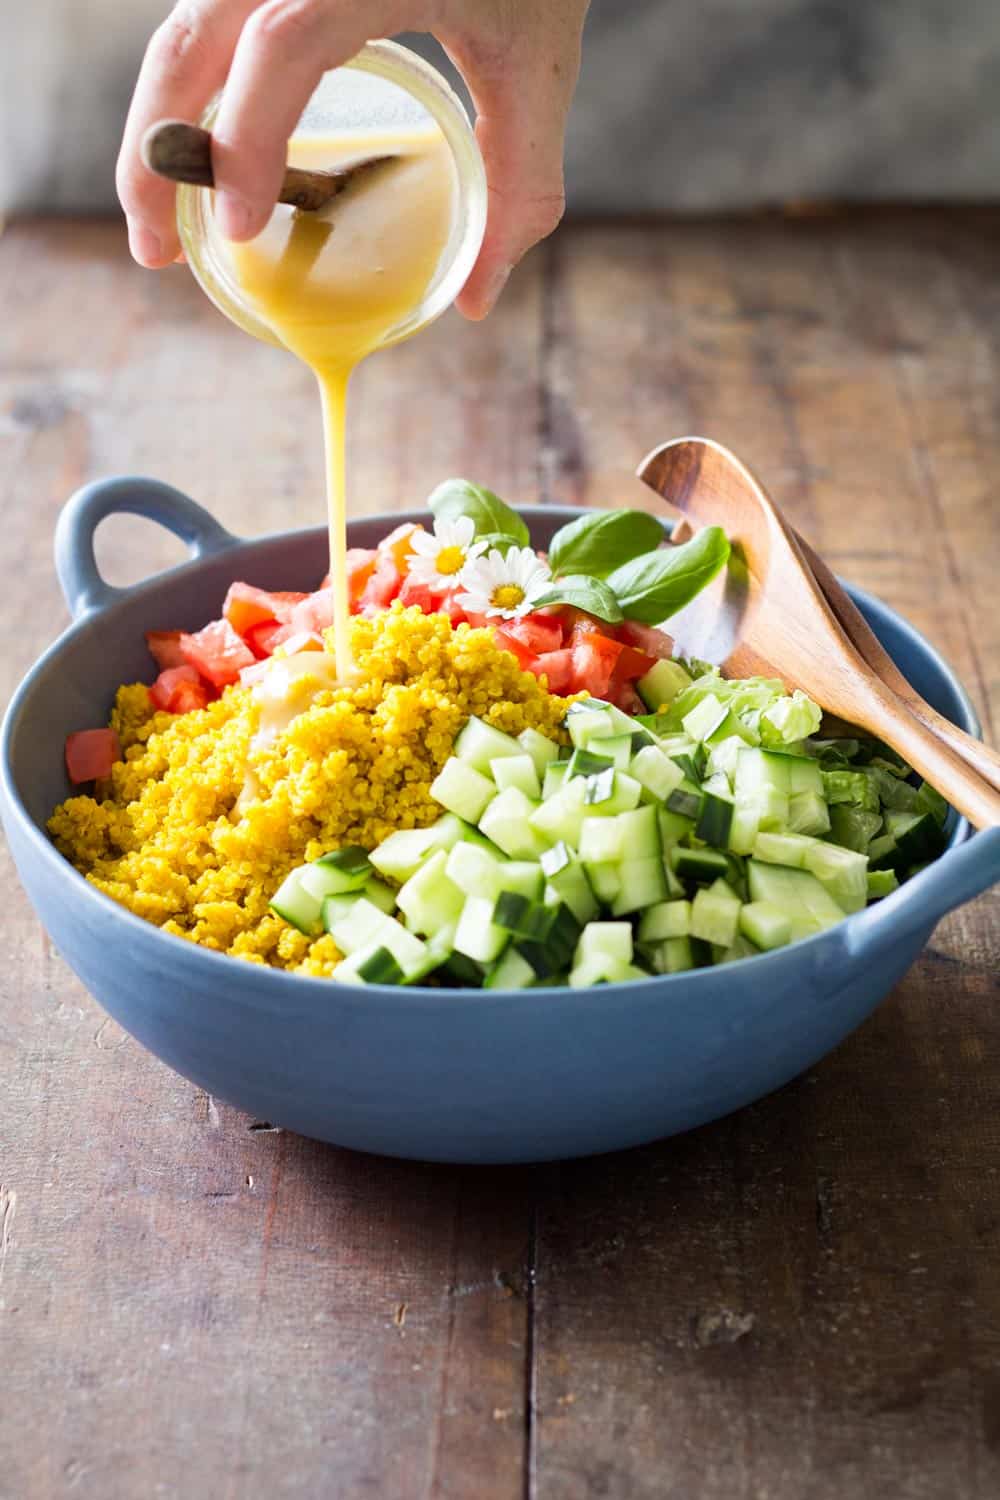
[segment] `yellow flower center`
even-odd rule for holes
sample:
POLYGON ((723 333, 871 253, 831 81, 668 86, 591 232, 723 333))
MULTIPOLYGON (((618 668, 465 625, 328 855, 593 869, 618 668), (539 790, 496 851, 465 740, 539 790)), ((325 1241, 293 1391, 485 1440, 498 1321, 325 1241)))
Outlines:
POLYGON ((523 601, 525 597, 524 590, 516 584, 505 584, 496 588, 491 597, 491 605, 496 608, 504 610, 512 610, 517 608, 523 601))
POLYGON ((442 575, 453 575, 460 572, 465 562, 465 553, 459 545, 450 545, 441 549, 436 558, 436 568, 438 573, 442 575))

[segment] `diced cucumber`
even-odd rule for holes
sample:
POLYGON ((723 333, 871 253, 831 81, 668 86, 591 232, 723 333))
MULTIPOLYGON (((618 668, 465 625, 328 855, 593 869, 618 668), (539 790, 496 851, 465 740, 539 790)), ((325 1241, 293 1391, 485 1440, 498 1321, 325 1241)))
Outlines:
POLYGON ((317 936, 322 930, 322 898, 313 894, 303 885, 303 878, 310 866, 301 866, 292 870, 281 884, 269 903, 271 909, 279 916, 303 933, 309 936, 317 936))
POLYGON ((639 782, 626 773, 618 770, 610 770, 584 779, 584 800, 590 815, 613 816, 637 808, 641 799, 642 788, 639 782))
POLYGON ((623 771, 629 771, 633 753, 633 735, 629 733, 616 735, 602 739, 598 744, 596 753, 605 758, 610 758, 616 769, 623 771))
MULTIPOLYGON (((697 837, 710 846, 721 849, 727 849, 733 814, 733 801, 727 796, 721 796, 706 786, 702 792, 695 829, 697 837)), ((729 782, 723 777, 727 790, 729 782)))
POLYGON ((406 917, 409 925, 415 932, 430 936, 459 920, 465 900, 464 891, 445 873, 452 854, 440 849, 415 872, 397 893, 396 904, 406 917))
POLYGON ((456 844, 448 853, 445 873, 462 893, 475 893, 490 899, 494 899, 498 889, 499 872, 504 862, 499 850, 491 852, 479 845, 463 841, 456 844))
POLYGON ((585 804, 586 778, 574 778, 566 781, 564 785, 532 812, 530 820, 531 827, 550 843, 562 841, 575 848, 578 844, 582 822, 591 810, 585 804))
POLYGON ((373 876, 366 883, 361 893, 366 899, 384 912, 390 915, 396 908, 396 891, 391 887, 377 878, 373 876))
POLYGON ((484 982, 485 966, 457 951, 452 951, 443 962, 442 969, 447 978, 455 981, 462 987, 481 988, 484 982))
POLYGON ((542 786, 542 795, 544 801, 550 798, 564 785, 568 772, 568 761, 562 760, 557 760, 549 762, 545 769, 542 786))
POLYGON ((537 804, 515 787, 508 787, 505 791, 498 793, 486 810, 479 824, 481 832, 511 858, 521 860, 536 859, 547 845, 530 820, 535 812, 549 804, 537 804))
POLYGON ((523 747, 517 740, 472 715, 455 740, 454 755, 485 776, 489 775, 491 761, 502 756, 519 756, 524 753, 523 747))
POLYGON ((540 866, 550 887, 569 908, 579 922, 586 923, 597 915, 599 908, 585 870, 570 848, 565 844, 560 842, 540 856, 540 866))
POLYGON ((701 889, 697 892, 692 903, 690 927, 690 934, 707 942, 729 948, 737 934, 741 902, 725 879, 717 879, 712 885, 701 889))
POLYGON ((689 936, 691 929, 691 904, 687 899, 662 901, 644 910, 640 918, 637 935, 641 943, 655 943, 669 938, 689 936))
POLYGON ((729 735, 713 743, 709 752, 706 764, 706 771, 710 777, 722 774, 726 777, 730 792, 734 783, 737 762, 739 754, 746 744, 746 740, 736 735, 729 735))
POLYGON ((665 740, 662 746, 666 754, 680 766, 685 777, 691 784, 691 790, 698 791, 707 763, 707 755, 703 747, 682 737, 683 743, 672 749, 665 740))
POLYGON ((817 836, 829 832, 831 828, 831 815, 820 792, 804 791, 790 794, 789 800, 788 827, 790 832, 817 836))
POLYGON ((739 917, 739 927, 742 934, 764 952, 789 944, 792 936, 792 922, 780 908, 767 901, 748 902, 741 907, 739 917))
POLYGON ((345 877, 357 883, 345 888, 355 889, 373 874, 367 851, 360 846, 345 846, 326 853, 313 862, 318 866, 339 871, 345 877))
MULTIPOLYGON (((605 756, 601 751, 578 747, 573 752, 569 760, 566 774, 568 778, 595 776, 614 769, 614 761, 611 756, 605 756)), ((616 742, 619 737, 610 737, 616 742)))
POLYGON ((371 866, 366 862, 366 869, 353 874, 340 869, 335 866, 316 862, 300 867, 300 883, 303 890, 311 896, 320 904, 329 896, 348 894, 362 889, 371 871, 371 866))
POLYGON ((805 852, 803 867, 820 882, 843 911, 849 914, 862 909, 867 904, 867 882, 868 860, 866 855, 830 844, 818 842, 805 852))
POLYGON ((842 803, 854 804, 870 812, 877 812, 879 808, 879 796, 873 781, 860 770, 844 770, 822 770, 823 791, 826 802, 831 806, 842 803))
POLYGON ((618 963, 631 963, 633 956, 633 934, 630 922, 616 922, 600 921, 587 924, 580 936, 574 955, 574 966, 585 960, 599 955, 618 963))
POLYGON ((522 756, 500 757, 491 762, 491 771, 496 787, 501 791, 513 786, 535 801, 541 799, 541 783, 532 757, 526 753, 522 756))
POLYGON ((729 715, 729 711, 725 703, 710 695, 702 698, 681 720, 684 733, 693 740, 704 743, 716 731, 729 715))
POLYGON ((637 690, 647 707, 654 712, 669 706, 680 692, 691 685, 692 680, 689 674, 681 664, 671 660, 663 659, 656 662, 636 684, 637 690))
POLYGON ((868 872, 867 879, 868 896, 869 900, 879 900, 889 895, 899 887, 899 881, 894 871, 890 869, 882 869, 868 872))
POLYGON ((681 767, 658 747, 650 743, 632 756, 628 773, 659 801, 665 801, 669 794, 679 786, 684 778, 684 773, 681 767))
POLYGON ((896 867, 925 862, 936 857, 942 850, 944 841, 941 829, 932 813, 908 812, 890 810, 885 813, 886 830, 896 841, 895 857, 899 860, 896 867))
POLYGON ((539 777, 543 777, 548 766, 557 761, 559 754, 559 747, 556 743, 532 728, 528 727, 518 735, 518 742, 531 757, 539 777))
POLYGON ((622 858, 635 859, 661 856, 662 848, 659 824, 656 809, 651 806, 643 806, 618 815, 615 820, 621 831, 622 845, 622 858))
POLYGON ((758 827, 765 831, 782 831, 788 826, 790 786, 788 758, 759 748, 746 747, 740 754, 737 761, 734 791, 737 807, 751 807, 756 811, 758 827))
POLYGON ((867 853, 871 841, 882 828, 882 816, 880 812, 872 812, 850 803, 838 803, 829 810, 829 828, 831 840, 838 845, 862 853, 867 853))
POLYGON ((489 964, 498 958, 509 940, 509 933, 493 922, 494 901, 481 896, 467 896, 453 939, 455 951, 482 964, 489 964))
POLYGON ((618 868, 619 889, 611 904, 612 914, 616 917, 640 910, 663 901, 669 893, 666 872, 662 858, 658 856, 623 860, 618 868))
POLYGON ((712 949, 712 962, 717 965, 731 962, 758 955, 761 950, 741 932, 737 932, 732 944, 725 947, 717 946, 712 949))
POLYGON ((749 855, 752 851, 759 832, 759 813, 755 804, 736 800, 734 804, 733 816, 731 821, 728 848, 734 855, 749 855))
POLYGON ((688 849, 677 845, 670 849, 669 860, 674 873, 683 879, 692 880, 698 883, 710 883, 720 877, 725 878, 730 868, 725 853, 711 849, 688 849))
POLYGON ((792 939, 796 941, 821 931, 843 920, 845 914, 823 885, 810 872, 769 864, 752 858, 747 864, 750 902, 765 902, 775 906, 787 916, 791 924, 792 939))
MULTIPOLYGON (((497 788, 492 778, 473 768, 471 764, 452 755, 447 761, 430 786, 430 795, 445 808, 467 822, 478 823, 489 805, 497 795, 497 788)), ((531 758, 525 757, 532 770, 531 758)))
POLYGON ((623 857, 623 828, 618 818, 587 817, 582 822, 578 845, 579 856, 586 864, 607 862, 618 863, 623 857))
POLYGON ((657 817, 662 849, 666 851, 675 844, 694 832, 694 820, 664 807, 657 809, 657 817))
POLYGON ((487 974, 482 983, 483 989, 523 989, 531 986, 536 980, 535 972, 527 962, 514 948, 509 947, 487 974))
POLYGON ((566 905, 560 905, 554 912, 552 925, 544 941, 515 940, 516 951, 530 964, 538 979, 551 979, 568 967, 582 928, 566 905))
POLYGON ((752 853, 755 858, 770 863, 795 868, 805 868, 806 853, 817 846, 819 841, 805 835, 785 833, 781 834, 765 832, 758 834, 753 846, 752 853))
MULTIPOLYGON (((541 900, 544 883, 544 875, 540 864, 533 861, 521 861, 511 860, 500 865, 496 877, 496 893, 508 892, 520 895, 533 902, 541 900)), ((465 889, 481 894, 475 887, 466 887, 465 889)))
POLYGON ((713 748, 727 740, 735 738, 747 745, 756 746, 759 742, 759 736, 730 710, 727 710, 722 718, 704 741, 710 752, 713 748))
POLYGON ((696 954, 690 936, 670 937, 655 945, 651 955, 654 971, 660 974, 669 974, 691 970, 697 967, 696 954))
POLYGON ((493 907, 492 920, 495 925, 518 937, 541 941, 545 939, 552 925, 554 910, 515 892, 501 891, 493 907))
POLYGON ((402 885, 425 860, 440 849, 450 849, 462 838, 475 835, 475 831, 454 814, 448 813, 427 829, 398 830, 385 839, 369 856, 372 864, 382 875, 402 885))
POLYGON ((616 900, 621 890, 621 862, 617 859, 612 862, 589 862, 584 866, 587 876, 594 893, 600 902, 609 906, 616 900))
POLYGON ((586 748, 593 740, 615 736, 621 732, 619 726, 611 714, 609 705, 592 700, 572 705, 566 715, 565 725, 573 745, 578 748, 586 748))
POLYGON ((701 794, 699 790, 687 788, 687 784, 683 784, 669 794, 666 805, 668 810, 680 816, 690 819, 693 826, 701 811, 701 794))
POLYGON ((391 984, 400 984, 404 978, 404 971, 388 948, 381 946, 368 948, 357 955, 358 961, 356 965, 357 977, 366 983, 391 984))

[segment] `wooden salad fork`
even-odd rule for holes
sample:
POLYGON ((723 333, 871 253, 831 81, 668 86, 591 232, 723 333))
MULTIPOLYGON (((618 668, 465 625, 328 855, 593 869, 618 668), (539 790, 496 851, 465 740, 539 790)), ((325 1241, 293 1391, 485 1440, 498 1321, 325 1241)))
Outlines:
POLYGON ((638 467, 637 476, 698 526, 717 525, 725 529, 734 550, 728 567, 716 582, 670 622, 679 652, 715 661, 733 676, 772 675, 807 693, 824 709, 889 745, 977 828, 1000 826, 1000 792, 915 712, 917 696, 891 663, 888 681, 881 676, 881 658, 890 661, 876 641, 875 663, 866 659, 868 628, 834 579, 834 598, 830 601, 811 570, 799 540, 755 476, 727 448, 704 438, 682 438, 655 448, 638 467), (839 592, 850 607, 838 619, 839 592), (905 696, 896 691, 894 678, 903 683, 905 696), (844 630, 845 617, 854 640, 844 630), (859 632, 852 610, 864 628, 859 632))

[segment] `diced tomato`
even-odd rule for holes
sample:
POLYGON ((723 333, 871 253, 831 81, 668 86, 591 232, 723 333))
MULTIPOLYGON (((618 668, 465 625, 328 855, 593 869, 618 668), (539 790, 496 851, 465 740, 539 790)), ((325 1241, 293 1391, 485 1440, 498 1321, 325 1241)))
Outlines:
POLYGON ((492 617, 487 615, 466 610, 464 613, 464 618, 469 624, 475 628, 482 628, 496 625, 496 617, 492 617))
POLYGON ((166 631, 146 632, 145 638, 150 652, 161 671, 184 664, 185 660, 180 644, 182 632, 178 631, 166 631))
POLYGON ((158 709, 173 712, 172 702, 175 692, 182 683, 195 684, 201 683, 200 675, 194 667, 186 663, 179 666, 166 669, 160 673, 149 690, 153 704, 158 709))
POLYGON ((516 657, 521 668, 533 672, 537 677, 542 669, 540 660, 537 654, 533 652, 517 637, 509 633, 505 626, 495 629, 494 639, 498 648, 510 652, 516 657))
POLYGON ((198 632, 182 636, 181 644, 186 661, 214 686, 222 687, 237 680, 240 670, 255 661, 255 655, 226 619, 211 622, 198 632))
POLYGON ((470 618, 457 602, 458 595, 464 592, 464 588, 459 587, 448 590, 437 598, 436 608, 447 615, 453 627, 467 621, 471 622, 470 618))
POLYGON ((419 582, 408 574, 403 580, 397 596, 401 604, 407 607, 415 606, 420 608, 424 613, 433 613, 438 607, 438 600, 440 596, 435 595, 427 584, 419 582))
POLYGON ((255 658, 264 659, 271 655, 275 647, 287 634, 293 628, 288 624, 282 624, 272 619, 250 627, 247 631, 244 638, 255 658))
MULTIPOLYGON (((374 549, 352 548, 346 552, 346 571, 349 601, 352 611, 356 610, 362 594, 376 566, 377 554, 374 549)), ((330 589, 329 575, 324 581, 320 588, 330 589)))
POLYGON ((288 622, 292 633, 312 632, 319 633, 331 626, 332 620, 333 601, 330 589, 321 589, 307 595, 292 609, 288 622))
POLYGON ((202 680, 196 683, 184 682, 179 684, 173 695, 171 711, 176 714, 182 714, 195 710, 200 710, 206 707, 212 696, 210 687, 202 680))
POLYGON ((74 785, 108 777, 114 763, 121 760, 121 749, 117 733, 108 727, 71 733, 65 741, 65 759, 68 778, 74 785))
POLYGON ((378 553, 391 556, 397 569, 401 574, 405 574, 408 568, 408 559, 413 550, 412 543, 413 534, 420 528, 413 523, 403 523, 383 538, 378 547, 378 553))
POLYGON ((573 691, 573 651, 567 647, 555 651, 544 653, 539 657, 539 667, 541 672, 545 674, 550 692, 557 695, 564 695, 573 691))
POLYGON ((670 636, 660 629, 627 619, 616 628, 617 639, 655 659, 668 659, 672 654, 673 642, 670 636))
POLYGON ((588 691, 593 697, 603 698, 608 691, 617 661, 623 649, 621 644, 595 631, 588 632, 575 628, 572 648, 573 662, 574 691, 588 691))
POLYGON ((267 591, 243 582, 234 582, 229 588, 223 607, 223 616, 241 636, 245 636, 254 626, 274 621, 287 623, 295 606, 307 596, 300 592, 267 591))
POLYGON ((613 682, 609 691, 609 699, 615 706, 631 716, 642 714, 647 711, 646 706, 635 690, 631 683, 621 683, 617 684, 613 682))
POLYGON ((403 577, 391 553, 385 552, 378 557, 375 568, 359 599, 359 609, 369 613, 387 608, 399 592, 403 581, 403 577))
POLYGON ((532 651, 537 654, 553 652, 562 647, 562 625, 559 619, 535 611, 518 619, 506 622, 503 627, 507 633, 519 639, 532 651))
POLYGON ((614 682, 621 683, 634 681, 645 674, 654 664, 655 659, 634 647, 629 645, 624 645, 615 666, 614 673, 614 682))

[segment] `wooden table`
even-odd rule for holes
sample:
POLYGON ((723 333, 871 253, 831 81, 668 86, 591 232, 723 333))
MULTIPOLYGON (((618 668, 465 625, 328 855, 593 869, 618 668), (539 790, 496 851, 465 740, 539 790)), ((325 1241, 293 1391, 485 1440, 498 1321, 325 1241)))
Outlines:
MULTIPOLYGON (((9 1500, 62 1496, 511 1500, 735 1500, 990 1498, 1000 1493, 1000 902, 987 897, 943 923, 919 964, 876 1015, 818 1068, 752 1108, 682 1138, 608 1158, 528 1169, 451 1169, 369 1158, 315 1144, 249 1119, 168 1072, 109 1021, 52 952, 3 855, 0 864, 0 1495, 9 1500)), ((468 473, 514 501, 653 502, 627 475, 654 442, 689 430, 720 436, 761 471, 797 525, 841 572, 897 605, 957 666, 993 736, 1000 711, 1000 613, 996 605, 1000 419, 1000 211, 650 226, 572 227, 528 259, 494 318, 475 328, 450 315, 425 336, 375 361, 357 378, 352 419, 354 512, 414 505, 446 474, 468 473)), ((211 309, 182 268, 157 277, 129 265, 117 225, 56 223, 15 226, 0 241, 0 506, 5 564, 0 698, 65 621, 49 557, 57 509, 80 482, 118 470, 154 473, 193 493, 237 532, 314 523, 322 514, 317 414, 309 379, 291 359, 246 339, 211 309)), ((119 521, 101 539, 107 576, 122 582, 180 555, 149 523, 119 521)))

